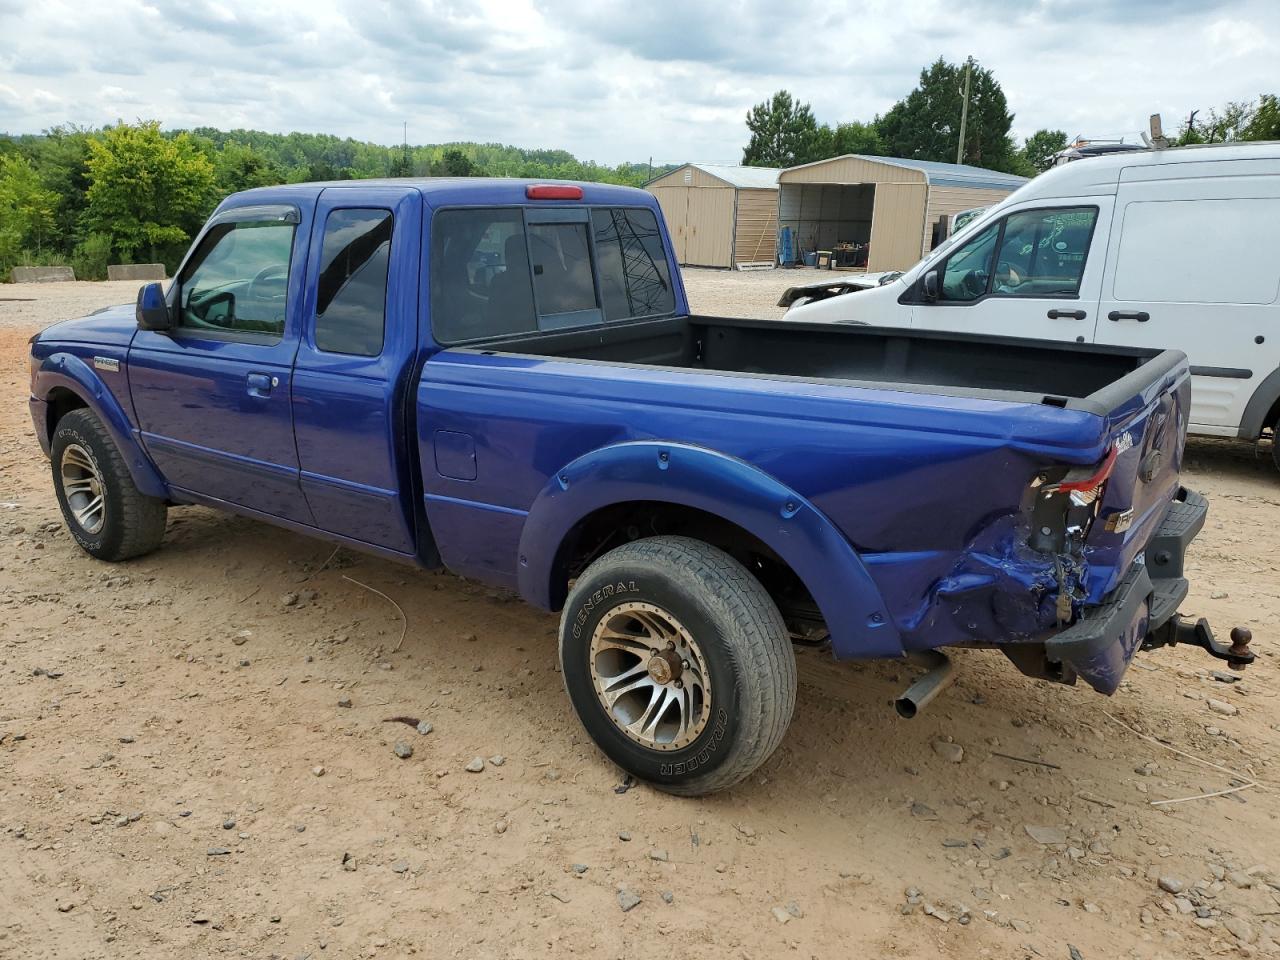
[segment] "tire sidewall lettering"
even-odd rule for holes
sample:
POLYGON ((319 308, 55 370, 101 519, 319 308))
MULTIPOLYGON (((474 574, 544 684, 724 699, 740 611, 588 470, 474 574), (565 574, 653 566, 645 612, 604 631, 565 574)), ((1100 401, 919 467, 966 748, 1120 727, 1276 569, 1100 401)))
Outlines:
POLYGON ((592 593, 579 608, 575 615, 571 632, 575 639, 581 639, 582 628, 590 616, 591 612, 600 606, 606 599, 610 599, 619 594, 639 592, 635 580, 607 584, 592 593))

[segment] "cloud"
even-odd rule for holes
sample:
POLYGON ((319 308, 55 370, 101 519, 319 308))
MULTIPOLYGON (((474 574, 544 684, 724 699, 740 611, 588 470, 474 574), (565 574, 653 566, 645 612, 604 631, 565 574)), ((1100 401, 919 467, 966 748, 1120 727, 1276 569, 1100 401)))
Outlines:
POLYGON ((293 0, 0 0, 0 130, 31 133, 66 121, 97 126, 124 116, 156 117, 168 127, 211 126, 323 132, 386 143, 398 142, 404 120, 414 142, 502 141, 532 148, 561 148, 600 162, 738 160, 746 138, 744 114, 779 88, 789 89, 825 122, 872 119, 910 91, 924 66, 939 56, 955 62, 974 54, 1004 86, 1020 138, 1043 126, 1094 136, 1136 136, 1151 112, 1162 111, 1170 130, 1189 112, 1275 90, 1274 54, 1280 38, 1280 5, 1273 0, 901 0, 795 7, 766 0, 686 0, 680 6, 600 0, 293 0))

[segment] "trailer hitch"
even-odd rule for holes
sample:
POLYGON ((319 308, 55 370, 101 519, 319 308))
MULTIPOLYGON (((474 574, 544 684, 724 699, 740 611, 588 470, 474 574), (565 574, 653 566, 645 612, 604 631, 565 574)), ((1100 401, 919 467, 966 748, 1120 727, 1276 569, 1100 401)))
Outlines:
POLYGON ((1230 632, 1231 645, 1226 645, 1215 638, 1207 619, 1201 618, 1193 624, 1182 620, 1176 613, 1169 621, 1147 635, 1142 644, 1143 651, 1168 645, 1187 644, 1201 647, 1213 656, 1226 661, 1231 670, 1242 671, 1255 660, 1255 654, 1248 648, 1253 636, 1248 628, 1236 626, 1230 632))

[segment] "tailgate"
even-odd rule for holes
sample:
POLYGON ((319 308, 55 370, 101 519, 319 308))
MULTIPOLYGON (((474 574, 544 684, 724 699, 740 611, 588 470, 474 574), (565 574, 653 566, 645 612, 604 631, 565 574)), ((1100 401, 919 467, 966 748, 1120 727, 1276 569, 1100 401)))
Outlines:
POLYGON ((1167 350, 1092 398, 1108 405, 1106 420, 1113 465, 1103 491, 1097 515, 1086 536, 1084 556, 1089 568, 1086 603, 1099 604, 1130 572, 1134 564, 1144 562, 1144 552, 1158 532, 1181 490, 1179 480, 1190 409, 1190 371, 1184 355, 1167 350))

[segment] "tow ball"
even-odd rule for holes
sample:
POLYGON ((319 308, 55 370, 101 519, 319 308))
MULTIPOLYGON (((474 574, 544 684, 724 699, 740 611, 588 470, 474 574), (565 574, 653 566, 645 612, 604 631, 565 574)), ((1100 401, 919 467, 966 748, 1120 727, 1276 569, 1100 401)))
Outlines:
POLYGON ((1236 671, 1242 671, 1255 660, 1255 654, 1248 648, 1253 636, 1248 628, 1236 626, 1230 632, 1231 645, 1226 645, 1215 638, 1207 619, 1201 618, 1193 624, 1182 620, 1180 616, 1175 615, 1165 624, 1148 635, 1141 646, 1144 651, 1168 645, 1185 644, 1199 646, 1215 657, 1227 661, 1229 668, 1236 671))

